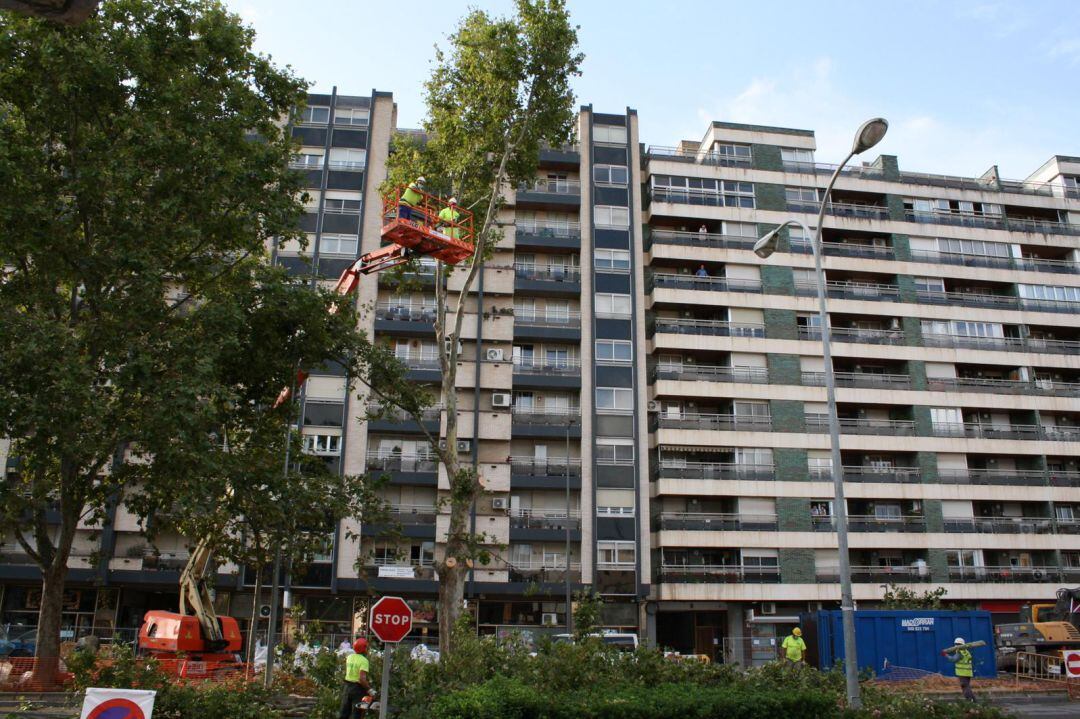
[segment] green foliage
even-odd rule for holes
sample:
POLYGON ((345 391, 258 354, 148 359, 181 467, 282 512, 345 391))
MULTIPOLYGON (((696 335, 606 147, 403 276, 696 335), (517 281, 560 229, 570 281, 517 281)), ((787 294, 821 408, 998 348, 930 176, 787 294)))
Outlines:
POLYGON ((920 609, 939 610, 943 608, 942 602, 948 591, 945 587, 939 587, 919 592, 910 588, 891 583, 886 586, 882 602, 882 609, 920 609))
POLYGON ((580 640, 591 633, 595 632, 599 625, 602 602, 601 597, 591 588, 574 593, 573 626, 576 640, 580 640))

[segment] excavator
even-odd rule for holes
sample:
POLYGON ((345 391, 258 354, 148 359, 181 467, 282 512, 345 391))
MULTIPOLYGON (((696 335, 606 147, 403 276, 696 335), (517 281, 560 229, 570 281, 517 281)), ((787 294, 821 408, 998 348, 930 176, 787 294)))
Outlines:
POLYGON ((1071 649, 1080 649, 1080 630, 1077 625, 1080 615, 1080 587, 1074 588, 1062 588, 1056 591, 1056 603, 1038 603, 1022 606, 1020 612, 1020 622, 1013 624, 1002 624, 994 628, 999 668, 1011 668, 1016 665, 1018 652, 1060 655, 1061 651, 1071 649))
MULTIPOLYGON (((180 575, 179 612, 152 610, 147 612, 139 632, 137 645, 140 653, 168 661, 164 665, 181 676, 194 678, 215 673, 215 667, 238 663, 244 641, 236 618, 216 614, 208 581, 213 565, 213 538, 208 536, 197 543, 180 575)), ((408 207, 409 212, 401 212, 401 198, 405 188, 397 187, 382 195, 382 247, 360 257, 341 274, 333 291, 344 299, 352 296, 358 288, 361 276, 383 271, 405 263, 416 257, 427 256, 449 265, 455 265, 471 257, 474 251, 473 213, 459 207, 454 220, 439 219, 439 212, 448 205, 442 199, 414 187, 421 197, 419 202, 408 207)), ((286 402, 306 381, 308 373, 302 369, 298 372, 294 387, 286 387, 277 397, 274 408, 286 402)), ((328 311, 335 313, 339 307, 334 303, 328 311)))

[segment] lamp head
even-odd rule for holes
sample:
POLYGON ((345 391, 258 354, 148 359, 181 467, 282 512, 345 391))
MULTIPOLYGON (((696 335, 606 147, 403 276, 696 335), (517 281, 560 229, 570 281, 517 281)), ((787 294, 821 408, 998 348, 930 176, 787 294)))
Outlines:
POLYGON ((857 131, 851 154, 860 154, 878 144, 887 132, 888 126, 888 122, 883 118, 873 118, 863 123, 857 131))
POLYGON ((754 253, 763 259, 767 259, 776 251, 779 239, 779 233, 783 225, 781 225, 768 233, 757 241, 753 248, 754 253))

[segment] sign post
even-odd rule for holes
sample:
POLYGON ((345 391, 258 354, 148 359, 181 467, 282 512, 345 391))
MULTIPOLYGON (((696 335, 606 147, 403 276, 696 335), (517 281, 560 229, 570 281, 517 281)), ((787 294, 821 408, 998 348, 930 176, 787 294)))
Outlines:
POLYGON ((399 597, 384 596, 371 607, 369 625, 374 635, 384 643, 383 662, 380 696, 380 719, 386 719, 388 711, 389 697, 389 679, 391 670, 392 656, 389 645, 399 643, 409 634, 412 628, 413 616, 412 610, 404 600, 399 597))

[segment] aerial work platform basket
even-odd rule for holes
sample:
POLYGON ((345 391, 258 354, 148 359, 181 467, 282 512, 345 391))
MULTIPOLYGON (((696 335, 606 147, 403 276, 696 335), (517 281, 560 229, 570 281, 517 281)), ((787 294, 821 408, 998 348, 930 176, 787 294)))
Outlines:
POLYGON ((468 210, 455 206, 451 213, 445 211, 452 206, 447 201, 418 189, 413 188, 421 197, 421 201, 411 206, 400 201, 406 187, 396 187, 383 194, 382 240, 406 248, 405 256, 430 256, 447 264, 455 265, 469 258, 474 251, 473 215, 468 210))

